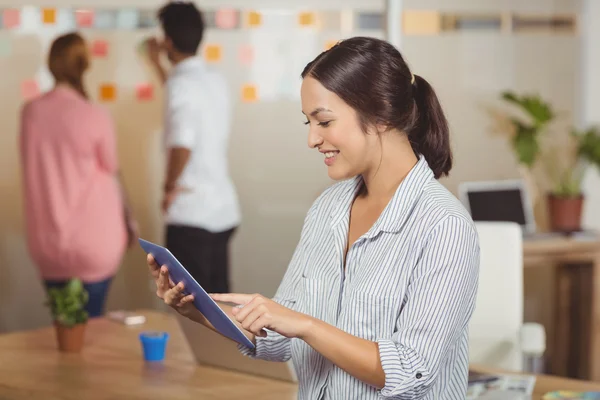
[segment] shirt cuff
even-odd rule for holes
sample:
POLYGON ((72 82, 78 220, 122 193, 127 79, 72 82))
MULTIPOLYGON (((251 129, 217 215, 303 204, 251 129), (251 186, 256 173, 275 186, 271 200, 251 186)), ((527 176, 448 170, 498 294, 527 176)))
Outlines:
POLYGON ((399 349, 394 341, 387 339, 378 340, 378 345, 381 364, 385 374, 385 386, 381 389, 380 393, 384 398, 413 399, 419 387, 425 382, 427 376, 427 372, 417 357, 399 349))
POLYGON ((272 354, 271 348, 274 347, 269 345, 273 342, 281 340, 281 335, 273 331, 267 331, 267 337, 255 337, 255 348, 253 349, 241 344, 238 344, 238 349, 242 354, 252 358, 264 360, 270 360, 274 359, 278 355, 272 354))

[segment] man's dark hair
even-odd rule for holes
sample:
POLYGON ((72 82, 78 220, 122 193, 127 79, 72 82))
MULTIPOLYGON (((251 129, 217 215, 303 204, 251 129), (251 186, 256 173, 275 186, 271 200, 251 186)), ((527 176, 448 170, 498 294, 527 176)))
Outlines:
POLYGON ((158 18, 161 24, 166 37, 170 39, 175 49, 180 52, 186 54, 196 54, 202 40, 205 26, 202 12, 191 2, 178 2, 171 2, 161 8, 158 13, 158 18))

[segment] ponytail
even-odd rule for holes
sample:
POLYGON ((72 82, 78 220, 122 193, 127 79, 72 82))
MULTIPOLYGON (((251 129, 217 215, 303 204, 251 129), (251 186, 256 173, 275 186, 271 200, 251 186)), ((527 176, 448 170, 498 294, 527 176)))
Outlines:
POLYGON ((436 179, 448 174, 452 167, 452 155, 449 138, 449 130, 448 123, 434 90, 428 82, 418 75, 414 75, 413 92, 417 110, 417 120, 415 126, 409 133, 410 142, 414 152, 423 155, 433 172, 436 179))

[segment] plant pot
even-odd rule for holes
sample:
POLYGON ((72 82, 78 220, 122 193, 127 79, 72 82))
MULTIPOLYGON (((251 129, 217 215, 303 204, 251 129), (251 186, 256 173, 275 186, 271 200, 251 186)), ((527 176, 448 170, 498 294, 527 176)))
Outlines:
POLYGON ((548 197, 548 204, 551 231, 569 233, 576 232, 581 230, 581 224, 583 204, 584 197, 582 195, 575 197, 560 197, 550 194, 548 197))
POLYGON ((55 328, 59 350, 63 352, 69 352, 73 353, 80 352, 83 346, 86 326, 87 324, 84 323, 75 325, 71 327, 66 326, 55 322, 55 328))

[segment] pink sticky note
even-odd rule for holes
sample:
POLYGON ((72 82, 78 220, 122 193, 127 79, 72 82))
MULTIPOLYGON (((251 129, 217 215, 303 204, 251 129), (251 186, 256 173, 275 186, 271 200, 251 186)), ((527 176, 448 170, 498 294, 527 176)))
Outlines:
POLYGON ((153 99, 154 95, 153 87, 151 84, 147 83, 142 83, 137 85, 136 92, 138 100, 143 101, 150 101, 153 99))
POLYGON ((3 12, 3 24, 4 28, 8 28, 9 29, 18 27, 20 24, 20 10, 18 9, 5 9, 3 12))
POLYGON ((215 15, 215 23, 218 28, 225 29, 234 29, 237 25, 238 19, 238 15, 236 9, 218 9, 215 15))
POLYGON ((75 14, 77 26, 80 27, 92 27, 94 22, 94 14, 92 10, 85 10, 81 9, 83 10, 76 10, 75 14))
POLYGON ((22 82, 21 87, 22 96, 25 101, 30 100, 36 97, 40 94, 39 86, 36 80, 30 79, 31 80, 26 80, 22 82))
POLYGON ((239 58, 241 63, 245 65, 249 65, 253 63, 254 57, 254 50, 252 46, 247 44, 240 46, 239 53, 239 58))
POLYGON ((108 53, 108 43, 107 41, 98 39, 99 40, 94 40, 92 43, 91 51, 93 56, 100 57, 106 57, 108 53))

